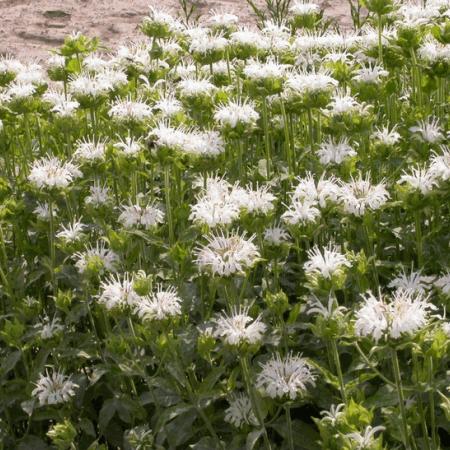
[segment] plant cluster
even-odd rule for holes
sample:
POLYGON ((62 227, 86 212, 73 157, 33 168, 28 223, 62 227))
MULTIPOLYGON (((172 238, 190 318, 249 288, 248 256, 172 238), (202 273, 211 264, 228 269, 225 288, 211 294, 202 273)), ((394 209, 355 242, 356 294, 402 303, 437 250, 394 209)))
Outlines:
POLYGON ((42 64, 0 57, 0 449, 262 449, 317 450, 443 449, 450 445, 450 323, 445 315, 450 303, 450 151, 449 147, 450 1, 428 0, 426 5, 380 0, 363 0, 359 6, 369 11, 364 25, 346 33, 330 29, 317 4, 299 0, 272 3, 280 17, 266 18, 259 30, 243 27, 233 13, 216 12, 196 23, 192 14, 184 21, 153 7, 141 23, 142 40, 123 44, 113 53, 102 52, 98 41, 75 32, 42 64))

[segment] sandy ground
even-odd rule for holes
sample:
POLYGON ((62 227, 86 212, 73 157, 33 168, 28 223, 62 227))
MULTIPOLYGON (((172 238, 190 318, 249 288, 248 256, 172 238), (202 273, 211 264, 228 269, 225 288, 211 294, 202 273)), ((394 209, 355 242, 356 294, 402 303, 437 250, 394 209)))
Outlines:
MULTIPOLYGON (((139 36, 139 24, 148 10, 149 0, 0 0, 0 54, 12 54, 25 59, 33 58, 38 59, 45 57, 49 50, 60 45, 66 35, 73 31, 80 31, 90 36, 98 36, 106 47, 113 49, 122 42, 139 36)), ((245 0, 196 0, 202 13, 207 13, 210 9, 231 11, 238 15, 243 23, 251 23, 254 19, 245 0)), ((348 26, 350 21, 347 0, 318 0, 325 10, 326 16, 334 18, 342 25, 348 26)), ((178 0, 162 0, 154 3, 174 12, 178 11, 178 0)))

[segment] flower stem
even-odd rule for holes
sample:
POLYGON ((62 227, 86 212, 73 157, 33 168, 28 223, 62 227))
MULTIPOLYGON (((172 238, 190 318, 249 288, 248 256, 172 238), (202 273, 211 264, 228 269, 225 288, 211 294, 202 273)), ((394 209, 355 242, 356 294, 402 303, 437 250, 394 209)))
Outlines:
POLYGON ((422 227, 421 224, 421 215, 420 210, 416 210, 418 211, 415 211, 415 224, 416 244, 417 258, 418 268, 420 269, 424 266, 423 251, 422 227))
POLYGON ((171 206, 170 187, 170 169, 169 165, 165 165, 164 170, 164 182, 165 192, 166 212, 168 224, 169 232, 169 240, 171 247, 174 243, 174 235, 173 222, 171 206))
POLYGON ((343 377, 342 369, 341 365, 337 346, 336 339, 332 338, 330 341, 333 357, 339 382, 340 390, 342 400, 346 405, 347 403, 347 399, 345 389, 345 385, 343 377))
POLYGON ((285 408, 286 418, 287 424, 287 428, 288 446, 289 450, 294 450, 294 443, 292 427, 292 423, 290 409, 290 405, 286 403, 285 408))
POLYGON ((268 436, 267 432, 258 403, 257 398, 257 394, 252 383, 250 372, 249 363, 247 354, 240 357, 241 366, 246 386, 254 412, 263 433, 263 437, 265 444, 266 450, 271 450, 271 445, 268 436))
POLYGON ((397 391, 399 403, 402 422, 402 435, 404 445, 407 450, 411 450, 411 447, 408 436, 408 429, 404 398, 399 363, 396 349, 392 348, 391 351, 391 357, 394 375, 397 391))
POLYGON ((50 199, 49 204, 49 236, 50 258, 50 271, 53 294, 56 294, 57 290, 57 284, 55 274, 55 265, 56 257, 54 237, 54 220, 53 201, 54 200, 50 199))
MULTIPOLYGON (((434 391, 432 388, 429 392, 429 401, 430 417, 430 421, 432 440, 432 444, 433 450, 439 449, 437 436, 436 431, 435 405, 434 396, 434 391)), ((433 383, 433 358, 429 356, 428 373, 428 382, 431 387, 433 383)))
POLYGON ((264 133, 264 137, 266 157, 266 172, 267 170, 266 177, 268 181, 270 178, 271 167, 270 154, 270 139, 269 134, 268 115, 266 99, 264 96, 262 101, 263 109, 263 115, 264 133))

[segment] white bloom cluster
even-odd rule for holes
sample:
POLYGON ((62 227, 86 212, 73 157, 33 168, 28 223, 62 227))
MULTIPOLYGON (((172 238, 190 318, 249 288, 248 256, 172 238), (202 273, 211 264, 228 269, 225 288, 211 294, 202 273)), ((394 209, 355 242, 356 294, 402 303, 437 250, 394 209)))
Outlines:
POLYGON ((321 250, 317 245, 307 252, 308 259, 304 264, 304 270, 307 275, 317 275, 326 279, 330 279, 336 275, 342 273, 345 269, 345 267, 351 267, 351 262, 341 253, 339 251, 337 246, 330 244, 321 250))
POLYGON ((140 298, 133 288, 134 278, 129 273, 125 273, 121 276, 117 275, 110 275, 110 277, 100 283, 100 287, 101 293, 98 297, 98 302, 104 305, 107 310, 120 309, 127 307, 133 307, 139 303, 140 298))
POLYGON ((238 428, 241 428, 245 425, 251 425, 255 426, 259 424, 253 411, 250 399, 245 393, 239 393, 234 395, 229 401, 229 407, 225 411, 225 415, 224 420, 238 428))
POLYGON ((223 340, 224 343, 231 346, 238 346, 242 344, 256 344, 260 343, 267 328, 265 324, 261 321, 261 317, 259 316, 255 319, 248 315, 249 313, 249 307, 241 307, 238 308, 234 307, 230 315, 223 313, 214 320, 215 325, 214 336, 223 340))
POLYGON ((291 352, 287 356, 283 358, 278 353, 265 363, 261 365, 262 371, 257 375, 256 386, 267 396, 276 399, 287 399, 294 400, 307 391, 308 386, 315 386, 315 376, 309 363, 299 355, 295 355, 291 352))
POLYGON ((125 205, 121 207, 121 214, 119 215, 118 220, 124 227, 129 229, 143 227, 146 231, 164 222, 164 217, 165 215, 163 211, 153 203, 142 206, 138 203, 135 204, 125 205))
POLYGON ((53 370, 50 375, 47 370, 45 374, 41 374, 39 379, 36 384, 36 388, 32 391, 32 395, 37 397, 41 406, 48 405, 53 405, 67 402, 75 395, 75 391, 78 385, 72 382, 70 378, 66 376, 61 372, 53 370))
POLYGON ((412 335, 419 331, 426 326, 429 320, 430 310, 437 309, 429 300, 429 296, 407 290, 400 289, 394 292, 388 303, 380 293, 379 298, 375 297, 370 291, 363 296, 364 301, 363 305, 356 313, 355 332, 357 336, 361 336, 370 337, 377 342, 382 338, 386 338, 397 339, 404 335, 412 335))
POLYGON ((245 231, 241 236, 237 231, 213 234, 206 236, 207 244, 196 248, 195 253, 196 257, 195 261, 200 271, 205 272, 209 272, 213 275, 222 276, 228 276, 243 273, 254 265, 258 261, 260 254, 255 244, 253 245, 254 235, 247 239, 245 231))
POLYGON ((135 303, 135 312, 143 321, 160 321, 176 317, 182 314, 182 300, 179 296, 176 289, 173 287, 165 288, 158 283, 156 292, 140 298, 139 302, 135 303))
POLYGON ((106 247, 104 241, 100 241, 94 246, 91 245, 87 246, 83 252, 77 252, 73 254, 73 258, 75 261, 75 266, 80 273, 84 273, 90 264, 94 264, 97 268, 99 266, 103 269, 110 272, 115 272, 119 261, 118 255, 114 252, 106 247))
POLYGON ((56 157, 51 156, 47 156, 43 158, 33 161, 28 178, 30 182, 40 189, 63 189, 68 187, 74 179, 81 177, 82 175, 77 166, 70 162, 63 162, 56 157))

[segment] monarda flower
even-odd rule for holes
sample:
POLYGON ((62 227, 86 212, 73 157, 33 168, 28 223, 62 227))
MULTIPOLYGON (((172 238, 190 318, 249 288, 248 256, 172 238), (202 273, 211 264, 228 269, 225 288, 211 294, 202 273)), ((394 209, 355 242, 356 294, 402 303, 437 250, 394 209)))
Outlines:
POLYGON ((135 312, 143 321, 162 321, 180 316, 182 311, 182 300, 179 296, 176 289, 172 287, 165 288, 159 284, 156 291, 149 295, 141 297, 139 301, 135 305, 135 312))
POLYGON ((116 275, 112 275, 100 284, 100 289, 101 293, 98 297, 98 302, 103 305, 108 310, 123 309, 127 307, 133 307, 140 302, 140 298, 133 288, 134 281, 133 276, 128 273, 124 273, 122 276, 116 275))
POLYGON ((372 184, 372 183, 368 174, 364 179, 361 174, 357 179, 352 178, 350 182, 340 182, 340 188, 338 194, 338 198, 340 201, 345 212, 357 216, 363 216, 367 210, 374 211, 380 209, 387 201, 390 197, 384 183, 372 184))
POLYGON ((383 338, 397 339, 405 335, 411 336, 418 332, 428 324, 430 317, 430 310, 435 310, 436 308, 429 300, 428 295, 414 293, 406 290, 396 290, 392 297, 387 300, 380 294, 378 298, 373 295, 370 291, 363 296, 364 304, 356 313, 355 332, 357 336, 370 337, 376 342, 383 338))
POLYGON ((265 324, 261 321, 261 317, 259 316, 255 319, 248 315, 249 311, 249 307, 241 307, 238 308, 234 307, 230 315, 223 313, 214 320, 215 328, 213 335, 217 338, 221 339, 225 344, 232 346, 239 346, 243 344, 247 344, 252 345, 260 343, 267 328, 265 324))
POLYGON ((82 175, 77 166, 76 166, 70 162, 64 162, 56 157, 51 156, 47 156, 32 163, 28 179, 33 185, 39 189, 65 189, 71 184, 74 179, 78 178, 82 175))
POLYGON ((340 138, 339 141, 335 141, 333 138, 330 138, 322 143, 317 151, 321 164, 326 165, 336 164, 338 165, 342 163, 346 160, 357 155, 356 151, 354 149, 349 143, 348 138, 340 138))
POLYGON ((306 393, 308 386, 315 386, 315 377, 309 363, 299 355, 295 355, 291 352, 286 357, 282 358, 280 354, 276 354, 269 360, 265 363, 261 365, 262 370, 257 376, 256 383, 256 387, 263 392, 264 395, 274 399, 283 399, 294 400, 306 393))
POLYGON ((312 280, 314 284, 318 278, 322 278, 331 282, 335 281, 340 288, 344 280, 347 268, 351 267, 351 262, 341 253, 339 251, 337 246, 330 244, 322 249, 320 249, 317 245, 307 252, 308 258, 303 267, 308 278, 312 280))
POLYGON ((229 407, 225 411, 225 415, 224 420, 229 423, 233 425, 237 428, 241 428, 246 425, 258 426, 258 421, 253 411, 250 399, 247 394, 242 393, 238 394, 234 394, 229 401, 229 407))
POLYGON ((164 212, 153 203, 142 207, 140 204, 135 204, 125 205, 121 207, 121 213, 119 216, 118 220, 126 229, 137 228, 143 228, 147 230, 151 229, 164 222, 164 212))
POLYGON ((259 259, 260 254, 256 246, 253 242, 256 236, 254 234, 247 239, 245 231, 241 236, 237 231, 213 234, 206 236, 207 244, 203 246, 199 247, 195 250, 196 259, 195 261, 200 271, 204 272, 208 272, 215 276, 228 276, 237 274, 241 274, 255 265, 259 259))
POLYGON ((32 396, 37 396, 40 406, 49 405, 53 405, 67 402, 75 395, 75 391, 78 385, 72 382, 70 378, 66 376, 61 372, 53 370, 53 371, 50 375, 47 369, 46 374, 41 374, 39 379, 36 384, 36 388, 32 392, 32 396))

